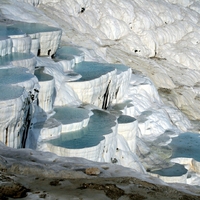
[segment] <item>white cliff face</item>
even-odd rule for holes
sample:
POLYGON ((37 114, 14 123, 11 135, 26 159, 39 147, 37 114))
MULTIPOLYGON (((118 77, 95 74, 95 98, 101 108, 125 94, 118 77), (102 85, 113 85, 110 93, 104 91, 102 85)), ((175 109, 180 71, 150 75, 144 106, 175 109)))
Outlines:
POLYGON ((23 147, 25 146, 26 138, 28 134, 28 130, 31 122, 32 115, 34 111, 32 103, 37 99, 37 91, 39 87, 36 77, 29 73, 27 69, 18 67, 19 68, 12 68, 4 68, 0 70, 0 74, 1 78, 0 84, 2 93, 1 94, 1 133, 2 131, 1 137, 1 141, 8 146, 15 148, 23 147))
POLYGON ((129 147, 132 152, 136 152, 136 137, 138 134, 138 121, 136 119, 129 116, 123 115, 121 115, 118 119, 118 134, 122 135, 125 139, 127 142, 129 147))
POLYGON ((19 130, 23 128, 24 120, 24 116, 25 116, 28 109, 29 109, 29 105, 25 105, 29 102, 25 99, 28 99, 28 95, 26 91, 22 87, 16 86, 1 85, 1 90, 4 94, 5 95, 1 95, 1 102, 0 100, 1 108, 1 126, 0 124, 1 129, 1 133, 0 138, 1 136, 1 141, 6 145, 15 148, 17 148, 21 146, 21 145, 22 136, 23 132, 19 130))
POLYGON ((74 69, 76 73, 80 73, 82 77, 78 80, 74 82, 72 81, 67 84, 78 94, 79 98, 82 102, 84 102, 92 104, 101 108, 107 108, 110 102, 111 102, 110 97, 111 99, 110 95, 112 95, 113 87, 114 85, 112 80, 116 81, 115 80, 116 74, 116 69, 102 64, 89 62, 84 62, 77 65, 78 66, 74 69), (91 72, 87 74, 87 70, 91 72))
POLYGON ((6 37, 2 36, 0 39, 0 48, 1 56, 5 56, 6 54, 10 54, 12 51, 12 42, 11 38, 6 37))
POLYGON ((101 108, 107 109, 107 108, 112 102, 115 103, 122 101, 128 88, 129 81, 131 76, 131 70, 123 65, 117 65, 107 64, 92 62, 83 62, 75 66, 73 70, 77 73, 81 75, 81 78, 75 81, 68 82, 68 85, 72 87, 74 91, 78 94, 79 98, 82 102, 86 102, 97 106, 101 108), (88 70, 91 73, 87 73, 88 70))
POLYGON ((40 88, 38 99, 38 105, 42 111, 47 112, 48 112, 52 111, 53 107, 53 101, 55 86, 55 81, 53 77, 47 74, 43 73, 44 68, 40 68, 36 70, 35 71, 34 75, 37 77, 39 82, 40 88))

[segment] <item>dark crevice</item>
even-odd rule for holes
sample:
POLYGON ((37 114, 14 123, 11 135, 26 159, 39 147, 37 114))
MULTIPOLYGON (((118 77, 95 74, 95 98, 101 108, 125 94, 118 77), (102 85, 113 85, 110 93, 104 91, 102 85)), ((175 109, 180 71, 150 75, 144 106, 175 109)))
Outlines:
POLYGON ((29 104, 28 107, 29 105, 28 109, 24 124, 24 129, 22 133, 21 146, 21 148, 25 148, 26 144, 26 142, 30 126, 31 122, 31 117, 32 107, 30 103, 30 102, 27 103, 29 104))
POLYGON ((82 13, 86 10, 84 9, 86 8, 82 7, 80 12, 82 13))
POLYGON ((50 56, 51 50, 48 50, 48 56, 50 56))
POLYGON ((110 82, 112 81, 109 82, 104 95, 103 98, 102 110, 103 109, 105 109, 106 110, 108 106, 109 101, 108 100, 109 94, 109 90, 110 82))
POLYGON ((56 54, 55 53, 51 55, 51 58, 54 59, 56 54))
POLYGON ((119 91, 119 87, 118 87, 115 93, 115 100, 117 97, 117 95, 119 91))
POLYGON ((40 53, 40 51, 42 50, 38 49, 37 56, 40 56, 41 51, 40 53))
POLYGON ((39 99, 37 97, 37 105, 39 108, 39 99))
POLYGON ((5 145, 8 146, 8 126, 6 129, 6 136, 5 145))

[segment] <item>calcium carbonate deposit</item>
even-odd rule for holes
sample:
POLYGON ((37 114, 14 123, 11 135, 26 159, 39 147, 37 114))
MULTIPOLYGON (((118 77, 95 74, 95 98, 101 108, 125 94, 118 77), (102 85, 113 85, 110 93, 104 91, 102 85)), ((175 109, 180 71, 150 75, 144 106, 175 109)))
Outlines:
POLYGON ((29 148, 33 150, 48 151, 64 157, 76 157, 88 159, 97 162, 105 162, 126 167, 143 174, 159 177, 166 182, 185 183, 193 185, 199 185, 200 161, 197 153, 200 141, 199 133, 200 107, 200 69, 199 65, 200 43, 200 4, 198 0, 109 0, 70 0, 66 1, 58 0, 1 0, 0 5, 0 127, 0 140, 4 145, 14 148, 29 148))

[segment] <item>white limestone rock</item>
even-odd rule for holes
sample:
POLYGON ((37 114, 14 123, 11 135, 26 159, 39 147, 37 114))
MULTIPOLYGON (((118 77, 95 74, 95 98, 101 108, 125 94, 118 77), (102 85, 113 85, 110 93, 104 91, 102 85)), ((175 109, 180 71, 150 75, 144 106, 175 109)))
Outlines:
MULTIPOLYGON (((166 88, 170 95, 165 95, 165 99, 170 100, 172 106, 175 105, 181 109, 192 119, 199 119, 199 109, 193 109, 198 107, 199 85, 198 87, 199 73, 198 61, 199 49, 198 43, 199 35, 198 22, 199 14, 190 9, 198 10, 194 1, 142 1, 114 1, 110 2, 86 1, 82 2, 52 0, 51 2, 43 0, 41 5, 37 8, 29 6, 23 10, 22 1, 17 6, 16 2, 9 0, 8 1, 2 0, 0 7, 2 13, 10 18, 18 16, 20 20, 24 19, 28 21, 46 21, 46 23, 56 23, 49 19, 53 15, 58 23, 62 25, 65 33, 65 41, 78 45, 82 45, 88 48, 93 48, 106 60, 112 62, 128 63, 133 68, 141 71, 152 79, 134 75, 135 80, 131 79, 131 86, 128 92, 128 102, 123 103, 123 87, 126 88, 128 81, 117 82, 118 79, 123 76, 122 80, 129 80, 128 75, 125 77, 122 73, 118 74, 117 70, 108 76, 105 83, 100 78, 97 82, 86 83, 89 85, 83 87, 86 98, 86 102, 93 103, 98 106, 106 108, 113 100, 117 90, 114 85, 124 85, 121 89, 121 93, 118 100, 124 106, 116 112, 122 112, 139 119, 140 131, 138 134, 142 139, 145 138, 153 141, 169 129, 177 130, 174 126, 174 124, 183 130, 187 130, 189 123, 187 119, 179 113, 176 115, 176 109, 167 109, 162 102, 153 84, 163 92, 166 88), (104 92, 98 96, 94 91, 98 88, 104 92), (140 58, 135 57, 135 55, 146 57, 150 57, 150 59, 140 58), (92 97, 93 94, 101 99, 99 101, 92 97), (15 5, 18 9, 12 12, 15 5), (28 8, 30 12, 22 12, 28 8), (89 87, 91 94, 87 93, 89 87), (96 84, 97 88, 91 88, 96 84), (107 95, 106 99, 101 96, 107 95), (84 7, 84 11, 80 10, 84 7), (22 17, 20 13, 24 13, 22 17), (45 15, 49 15, 48 19, 45 15)), ((56 97, 54 105, 66 105, 81 104, 75 93, 69 86, 75 84, 77 81, 66 83, 66 79, 63 75, 63 71, 70 69, 67 63, 53 64, 45 61, 45 72, 47 72, 55 78, 56 97)), ((88 158, 97 159, 97 154, 103 152, 103 145, 106 144, 108 152, 104 157, 105 160, 114 159, 116 155, 113 155, 116 142, 109 144, 108 142, 115 137, 114 134, 106 136, 108 140, 97 147, 92 147, 95 153, 93 154, 88 148, 85 152, 89 152, 88 158)), ((42 45, 42 50, 38 51, 39 54, 48 55, 52 55, 52 51, 56 45, 52 42, 50 46, 47 44, 42 45)), ((32 38, 40 38, 44 41, 48 41, 53 38, 52 33, 47 32, 43 39, 43 34, 39 35, 38 33, 31 35, 32 38)), ((134 156, 128 154, 126 148, 118 152, 118 157, 126 155, 134 162, 134 156)), ((145 151, 144 156, 148 155, 149 150, 143 146, 139 149, 145 151)), ((38 41, 35 41, 36 45, 33 50, 36 54, 37 50, 38 41)), ((33 5, 42 2, 28 1, 33 5)), ((158 158, 154 156, 150 156, 147 160, 154 159, 158 158)), ((73 151, 74 155, 77 153, 82 156, 81 152, 77 152, 73 151)), ((55 41, 60 40, 57 34, 55 41)), ((127 145, 125 141, 122 147, 127 145)), ((61 148, 57 151, 63 151, 61 148)), ((82 95, 80 90, 78 93, 82 95)))
POLYGON ((83 61, 84 61, 84 56, 85 58, 84 52, 80 50, 76 47, 70 46, 65 46, 58 48, 54 56, 55 59, 61 59, 63 60, 68 59, 69 56, 73 56, 75 60, 75 63, 79 63, 83 61))
POLYGON ((38 79, 40 87, 40 89, 38 99, 39 100, 38 105, 42 111, 47 112, 47 113, 51 111, 52 111, 53 107, 53 101, 55 86, 55 81, 53 77, 47 74, 43 73, 44 68, 40 68, 36 70, 35 70, 34 74, 38 79))
POLYGON ((36 23, 15 22, 11 26, 7 26, 8 31, 11 32, 10 37, 14 39, 13 47, 13 51, 21 52, 30 52, 30 49, 35 55, 48 56, 52 56, 56 51, 60 43, 61 35, 62 33, 61 29, 48 26, 44 24, 36 23), (33 45, 31 48, 31 40, 35 40, 33 41, 33 45))
POLYGON ((62 128, 61 132, 65 133, 67 132, 76 131, 81 129, 87 126, 91 115, 92 115, 92 112, 85 109, 79 108, 67 107, 61 106, 63 107, 55 107, 54 110, 55 114, 53 116, 57 121, 61 122, 62 126, 62 128))
POLYGON ((32 128, 29 132, 26 143, 26 148, 30 148, 35 150, 40 148, 40 143, 45 140, 48 140, 58 138, 60 135, 62 127, 61 123, 56 120, 57 119, 52 118, 48 118, 48 119, 42 121, 37 121, 33 124, 32 128))
POLYGON ((0 131, 1 129, 0 139, 5 145, 14 148, 18 148, 22 146, 22 143, 25 126, 27 122, 26 121, 29 114, 28 111, 30 106, 30 102, 28 93, 27 92, 23 87, 0 84, 1 91, 0 100, 0 131))
POLYGON ((55 82, 55 86, 56 94, 53 98, 55 99, 54 102, 54 106, 64 106, 68 105, 77 106, 81 103, 77 95, 72 89, 66 82, 66 78, 65 74, 61 65, 48 58, 42 58, 37 57, 37 65, 40 66, 45 66, 44 71, 46 73, 54 77, 55 82))
POLYGON ((112 82, 116 81, 113 84, 115 88, 114 89, 114 95, 112 101, 112 103, 116 103, 123 102, 127 97, 127 93, 126 93, 129 87, 130 79, 131 81, 132 72, 130 68, 124 65, 116 65, 114 64, 110 66, 113 66, 116 70, 117 68, 117 72, 115 81, 113 76, 112 82))
POLYGON ((17 27, 11 26, 13 25, 8 25, 5 23, 2 25, 0 25, 1 29, 0 34, 1 37, 7 37, 11 38, 12 42, 12 52, 30 53, 31 45, 31 38, 24 32, 17 27))
POLYGON ((136 151, 136 137, 138 134, 138 121, 135 119, 129 116, 124 115, 120 115, 118 119, 118 134, 122 135, 125 139, 127 142, 131 151, 131 152, 135 153, 136 151))
MULTIPOLYGON (((55 153, 59 155, 74 157, 83 157, 87 159, 95 161, 100 161, 111 162, 111 158, 115 158, 114 157, 116 150, 117 142, 116 138, 117 130, 117 123, 115 122, 116 118, 112 115, 100 110, 95 110, 91 111, 94 113, 90 118, 90 120, 87 126, 78 131, 70 131, 69 129, 67 133, 62 133, 59 138, 50 141, 46 141, 39 144, 38 149, 43 150, 47 150, 55 153)), ((71 114, 69 113, 70 120, 72 126, 74 121, 77 119, 72 117, 71 118, 73 109, 71 107, 71 114)), ((63 121, 67 121, 64 118, 63 121)), ((67 116, 67 111, 65 115, 67 116)))
POLYGON ((75 66, 74 71, 80 74, 82 77, 76 81, 72 81, 67 83, 77 94, 82 102, 86 102, 92 104, 101 108, 107 108, 110 103, 120 101, 124 98, 125 92, 128 87, 128 83, 127 83, 130 79, 131 74, 131 70, 126 67, 127 66, 110 64, 91 62, 83 62, 75 66), (89 74, 87 70, 91 72, 89 74))
POLYGON ((32 44, 32 41, 30 37, 29 36, 25 36, 25 37, 16 38, 12 38, 13 45, 12 50, 12 52, 17 52, 26 53, 30 53, 31 48, 32 44))
POLYGON ((13 46, 12 41, 9 37, 5 37, 1 36, 0 39, 0 56, 4 56, 11 53, 12 51, 12 44, 13 46))
POLYGON ((72 70, 72 69, 75 65, 75 57, 71 55, 67 56, 64 57, 66 58, 62 59, 54 57, 53 60, 58 63, 58 64, 62 66, 64 72, 66 72, 72 70))
MULTIPOLYGON (((3 124, 1 126, 3 135, 1 139, 5 143, 11 147, 17 148, 21 147, 25 147, 25 145, 32 118, 34 111, 34 107, 33 105, 36 101, 38 95, 39 87, 38 82, 36 77, 29 73, 28 69, 19 67, 13 67, 8 66, 8 68, 4 68, 0 69, 0 84, 2 88, 2 91, 4 91, 4 87, 8 87, 8 92, 7 96, 11 96, 6 101, 2 101, 1 109, 2 109, 1 115, 3 124), (16 94, 13 89, 16 88, 16 94), (18 96, 14 98, 14 96, 18 94, 18 96), (10 88, 11 86, 15 87, 10 89, 10 88), (9 90, 11 91, 9 95, 9 90), (21 91, 21 94, 18 93, 21 91)), ((6 91, 0 95, 5 96, 6 95, 6 91)))
MULTIPOLYGON (((65 37, 63 37, 66 42, 89 48, 94 48, 106 61, 113 62, 122 62, 136 69, 140 69, 144 73, 150 77, 158 88, 165 88, 172 89, 177 87, 176 82, 181 77, 182 69, 176 70, 177 65, 174 61, 179 62, 178 67, 189 68, 198 70, 198 61, 199 49, 198 42, 199 38, 198 17, 198 2, 194 1, 144 1, 137 2, 127 1, 105 2, 99 3, 98 1, 86 2, 75 2, 71 1, 65 2, 55 1, 50 2, 44 1, 37 7, 26 6, 32 12, 23 12, 24 16, 20 16, 21 8, 15 12, 11 12, 13 7, 21 6, 22 2, 17 5, 13 3, 12 7, 10 2, 2 2, 1 8, 4 15, 13 18, 17 15, 21 20, 25 19, 32 22, 40 22, 37 18, 39 16, 40 21, 53 24, 58 23, 62 26, 65 37), (144 63, 141 59, 138 66, 138 57, 132 57, 135 55, 154 58, 154 62, 147 60, 144 63), (174 69, 170 70, 163 66, 163 60, 159 61, 159 59, 166 59, 174 69), (109 23, 109 27, 106 29, 108 20, 112 18, 114 23, 109 23), (173 70, 179 73, 179 77, 174 75, 173 70), (50 19, 53 13, 55 21, 50 19), (82 7, 85 8, 84 12, 80 12, 82 7), (127 60, 132 60, 129 64, 127 60), (124 33, 126 36, 122 37, 124 33), (159 63, 157 65, 152 63, 159 63), (125 48, 126 52, 123 52, 125 48)), ((195 112, 191 105, 184 105, 183 112, 186 108, 186 114, 195 112)), ((192 82, 185 81, 182 85, 190 86, 192 82)), ((176 101, 178 94, 175 94, 171 99, 176 101)), ((190 73, 183 72, 190 80, 190 73)), ((199 113, 196 113, 195 117, 199 118, 199 113)), ((194 103, 198 106, 198 101, 194 103)))
POLYGON ((34 55, 33 54, 25 53, 20 53, 16 52, 0 57, 0 68, 8 68, 9 66, 16 67, 26 67, 29 72, 34 73, 35 68, 36 64, 36 59, 34 55))
POLYGON ((122 166, 131 168, 141 173, 145 173, 145 170, 140 161, 138 157, 135 153, 136 152, 132 152, 128 144, 128 141, 120 134, 118 134, 117 137, 117 146, 114 159, 112 157, 112 162, 122 166))

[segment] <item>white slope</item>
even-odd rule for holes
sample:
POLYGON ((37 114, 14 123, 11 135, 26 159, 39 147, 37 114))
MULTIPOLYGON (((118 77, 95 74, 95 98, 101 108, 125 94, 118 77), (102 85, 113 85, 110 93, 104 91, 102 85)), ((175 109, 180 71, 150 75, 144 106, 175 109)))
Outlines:
MULTIPOLYGON (((153 141, 169 129, 175 131, 180 132, 174 125, 180 129, 185 131, 191 126, 187 119, 176 107, 183 111, 190 119, 200 120, 199 97, 199 80, 200 76, 198 63, 199 47, 199 8, 198 1, 170 1, 164 0, 158 1, 154 0, 148 1, 142 0, 132 1, 125 0, 99 1, 95 0, 87 1, 60 1, 56 0, 26 1, 2 0, 0 4, 0 13, 3 17, 15 20, 33 22, 38 22, 61 27, 63 31, 63 43, 73 44, 93 50, 93 57, 88 52, 88 59, 96 59, 100 56, 106 61, 114 63, 121 63, 125 64, 149 77, 139 76, 135 76, 131 83, 128 93, 127 98, 131 99, 130 106, 126 105, 119 111, 134 117, 138 117, 138 124, 140 132, 138 134, 141 140, 149 140, 153 141), (156 88, 158 88, 163 100, 172 107, 165 106, 157 93, 156 88)), ((55 100, 55 105, 65 105, 65 103, 79 105, 80 103, 79 99, 72 89, 66 84, 63 84, 64 78, 62 74, 63 68, 54 69, 54 65, 48 59, 38 58, 38 65, 45 65, 45 72, 55 77, 55 87, 58 95, 55 100)), ((141 155, 146 155, 152 152, 152 166, 157 165, 154 162, 155 157, 149 146, 141 146, 141 155)), ((123 148, 115 156, 123 157, 123 148)), ((147 165, 149 161, 141 161, 147 165)), ((9 48, 4 51, 9 52, 9 48)))

